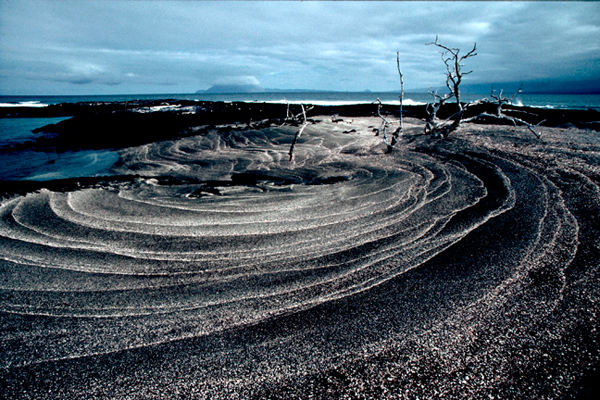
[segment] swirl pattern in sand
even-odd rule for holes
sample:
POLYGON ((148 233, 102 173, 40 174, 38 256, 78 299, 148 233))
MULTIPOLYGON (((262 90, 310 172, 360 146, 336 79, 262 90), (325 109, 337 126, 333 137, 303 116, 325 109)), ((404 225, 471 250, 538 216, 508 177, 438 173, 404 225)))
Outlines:
MULTIPOLYGON (((117 171, 140 174, 136 182, 60 193, 45 190, 5 201, 0 208, 1 305, 3 324, 3 378, 14 394, 23 390, 19 378, 36 389, 50 385, 49 398, 59 390, 94 397, 150 396, 216 398, 303 395, 330 390, 318 379, 340 379, 338 391, 357 394, 362 383, 376 396, 383 364, 410 394, 428 392, 407 377, 423 374, 439 390, 465 391, 445 369, 470 377, 479 392, 501 387, 513 370, 495 377, 482 371, 495 363, 487 358, 510 359, 515 332, 528 332, 531 341, 542 321, 557 338, 567 328, 558 318, 575 307, 568 294, 572 283, 587 289, 598 267, 585 258, 575 278, 566 273, 579 254, 582 224, 564 194, 577 179, 588 184, 587 204, 598 207, 598 185, 580 171, 569 183, 562 168, 552 177, 522 154, 507 156, 505 149, 470 145, 458 152, 452 142, 426 147, 412 143, 388 156, 370 130, 377 120, 362 118, 352 122, 355 132, 343 133, 350 126, 323 121, 308 127, 296 148, 294 163, 286 159, 294 128, 216 133, 123 150, 117 171), (51 382, 42 383, 44 372, 53 371, 51 382), (444 379, 429 367, 432 363, 447 375, 444 379), (367 365, 360 373, 354 366, 367 365)), ((522 353, 524 369, 539 370, 545 361, 522 353)), ((565 388, 580 375, 565 375, 565 388)), ((400 396, 399 387, 388 392, 400 396)))

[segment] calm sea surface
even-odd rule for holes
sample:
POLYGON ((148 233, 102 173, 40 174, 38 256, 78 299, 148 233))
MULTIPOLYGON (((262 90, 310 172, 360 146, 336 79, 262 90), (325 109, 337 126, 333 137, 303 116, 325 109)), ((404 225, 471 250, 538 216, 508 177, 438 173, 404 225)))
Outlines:
MULTIPOLYGON (((102 102, 169 99, 207 101, 243 101, 308 103, 326 105, 340 104, 371 103, 377 98, 386 103, 399 103, 399 94, 387 92, 382 93, 370 92, 347 93, 341 92, 279 92, 273 93, 230 94, 173 94, 127 95, 65 96, 0 96, 0 107, 15 106, 26 106, 43 107, 50 104, 84 102, 102 102)), ((112 164, 117 161, 118 156, 115 152, 105 150, 101 151, 84 151, 57 153, 28 151, 14 152, 0 151, 0 180, 46 180, 86 176, 105 175, 112 164)), ((595 109, 600 111, 600 95, 543 95, 521 94, 515 99, 514 104, 536 107, 563 109, 595 109)), ((51 123, 55 123, 66 118, 0 118, 0 148, 38 138, 40 134, 33 134, 31 130, 51 123)), ((431 96, 425 93, 405 93, 404 104, 425 104, 431 101, 431 96)), ((486 95, 463 94, 463 101, 470 101, 488 96, 486 95)))

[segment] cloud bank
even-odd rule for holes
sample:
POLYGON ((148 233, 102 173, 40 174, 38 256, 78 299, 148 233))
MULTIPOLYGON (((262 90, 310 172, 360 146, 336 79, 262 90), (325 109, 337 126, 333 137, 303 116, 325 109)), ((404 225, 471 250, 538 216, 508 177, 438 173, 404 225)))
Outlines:
POLYGON ((122 2, 56 2, 52 1, 6 2, 0 4, 0 94, 180 93, 188 93, 217 84, 259 84, 266 88, 352 91, 397 89, 396 52, 400 54, 407 89, 443 86, 444 70, 436 48, 424 44, 434 40, 436 35, 447 45, 467 49, 477 42, 478 56, 469 60, 469 83, 562 80, 584 82, 600 75, 600 3, 492 2, 122 2))

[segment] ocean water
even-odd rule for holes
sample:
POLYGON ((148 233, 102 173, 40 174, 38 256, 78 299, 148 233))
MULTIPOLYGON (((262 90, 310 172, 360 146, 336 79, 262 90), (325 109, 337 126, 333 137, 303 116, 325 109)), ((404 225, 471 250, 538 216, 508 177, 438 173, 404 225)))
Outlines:
MULTIPOLYGON (((371 103, 378 98, 383 102, 390 103, 397 103, 399 99, 399 93, 391 92, 275 92, 271 93, 210 94, 153 94, 119 95, 62 96, 0 96, 0 107, 13 106, 27 106, 41 107, 51 104, 83 102, 100 102, 171 99, 182 100, 213 101, 294 102, 299 102, 315 104, 344 104, 371 103)), ((565 109, 593 109, 600 110, 600 95, 531 94, 523 93, 516 96, 514 104, 533 107, 565 109)), ((405 93, 404 104, 425 104, 433 100, 428 93, 405 93)), ((484 94, 462 94, 462 101, 471 101, 487 97, 489 93, 484 94)))
MULTIPOLYGON (((0 180, 48 180, 87 176, 104 175, 110 167, 119 159, 116 152, 107 150, 95 151, 91 150, 59 152, 19 151, 0 151, 0 180)), ((67 118, 0 118, 0 149, 6 149, 13 145, 23 143, 38 138, 41 134, 34 134, 31 130, 50 124, 56 123, 67 118)))
MULTIPOLYGON (((150 94, 128 95, 53 96, 0 96, 0 107, 44 107, 51 104, 83 102, 106 102, 140 100, 174 99, 179 100, 212 101, 278 102, 305 103, 324 105, 372 103, 377 98, 388 104, 399 104, 399 93, 384 92, 277 92, 271 93, 214 94, 150 94)), ((107 174, 110 168, 118 159, 118 153, 109 150, 95 151, 82 151, 57 153, 51 152, 19 151, 21 152, 0 151, 0 180, 43 180, 69 178, 83 176, 98 176, 107 174)), ((600 110, 600 95, 547 95, 521 94, 513 101, 517 105, 546 108, 567 109, 593 109, 600 110)), ((31 132, 36 128, 62 120, 64 118, 0 118, 0 148, 35 139, 38 135, 31 132)), ((404 97, 404 105, 412 105, 425 104, 431 101, 431 95, 424 93, 406 93, 404 97)), ((464 94, 462 97, 465 102, 479 99, 488 95, 464 94)))

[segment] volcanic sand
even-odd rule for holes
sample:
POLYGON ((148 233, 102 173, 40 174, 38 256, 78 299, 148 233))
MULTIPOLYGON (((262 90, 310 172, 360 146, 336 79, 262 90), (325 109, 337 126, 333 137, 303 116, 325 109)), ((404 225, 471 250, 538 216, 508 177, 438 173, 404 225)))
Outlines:
POLYGON ((310 398, 436 398, 560 398, 577 392, 598 364, 598 319, 600 230, 600 140, 597 132, 547 127, 539 140, 523 127, 466 125, 444 141, 421 135, 423 122, 406 118, 403 134, 393 154, 385 154, 386 146, 373 130, 381 124, 378 118, 360 117, 335 123, 326 115, 304 130, 289 161, 288 150, 297 127, 286 126, 206 134, 121 150, 115 174, 139 174, 137 180, 61 193, 43 190, 3 201, 0 208, 0 344, 0 381, 7 398, 310 398))

